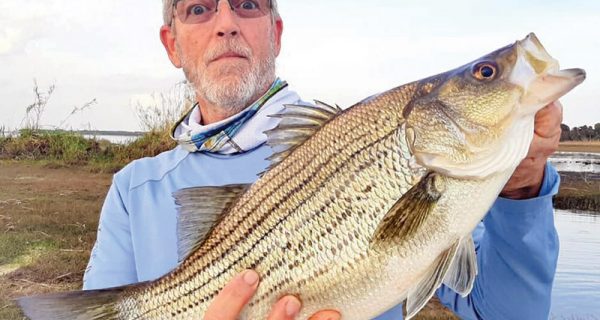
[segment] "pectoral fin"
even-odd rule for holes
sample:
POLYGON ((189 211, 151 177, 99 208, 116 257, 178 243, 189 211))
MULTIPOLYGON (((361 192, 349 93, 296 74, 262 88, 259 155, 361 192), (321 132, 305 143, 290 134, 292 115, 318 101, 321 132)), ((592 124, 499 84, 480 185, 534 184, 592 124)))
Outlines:
POLYGON ((435 173, 428 173, 395 203, 382 220, 375 232, 370 244, 375 246, 391 242, 396 244, 410 237, 422 224, 433 209, 441 196, 444 188, 442 178, 435 173))
POLYGON ((173 194, 177 205, 179 205, 178 212, 177 237, 178 235, 178 254, 180 263, 200 246, 212 229, 222 218, 231 206, 247 189, 249 185, 245 184, 238 184, 219 187, 199 187, 183 189, 178 191, 173 194))

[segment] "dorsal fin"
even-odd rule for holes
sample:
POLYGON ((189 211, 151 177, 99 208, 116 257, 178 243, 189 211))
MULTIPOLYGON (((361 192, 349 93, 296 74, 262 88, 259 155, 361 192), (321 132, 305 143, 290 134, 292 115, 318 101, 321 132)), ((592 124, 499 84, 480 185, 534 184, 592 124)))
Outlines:
POLYGON ((271 165, 267 170, 279 163, 288 156, 291 151, 304 142, 332 118, 339 114, 343 110, 338 106, 332 106, 315 99, 315 105, 285 105, 283 111, 270 117, 282 119, 274 129, 265 132, 268 138, 266 143, 273 148, 274 154, 266 160, 271 161, 271 165))
POLYGON ((231 206, 248 188, 250 184, 236 184, 217 187, 198 187, 182 189, 173 194, 176 204, 180 206, 178 210, 177 232, 178 242, 178 251, 179 263, 185 259, 201 245, 214 226, 218 223, 231 206))

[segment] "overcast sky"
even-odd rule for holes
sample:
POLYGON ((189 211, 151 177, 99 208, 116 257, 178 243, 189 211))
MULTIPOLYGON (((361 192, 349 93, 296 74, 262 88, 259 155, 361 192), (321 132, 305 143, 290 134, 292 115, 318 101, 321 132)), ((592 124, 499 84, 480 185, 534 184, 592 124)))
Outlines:
MULTIPOLYGON (((306 100, 317 99, 342 105, 349 105, 365 97, 401 84, 451 69, 523 37, 532 31, 536 33, 549 52, 560 61, 562 67, 582 67, 589 73, 587 81, 563 99, 566 123, 570 125, 594 124, 600 120, 600 1, 514 0, 492 1, 460 0, 449 1, 347 0, 279 0, 280 11, 284 20, 283 50, 278 60, 279 75, 306 100)), ((96 97, 99 104, 69 119, 67 126, 74 128, 137 130, 139 126, 132 105, 153 93, 166 91, 183 78, 182 72, 172 67, 157 36, 162 20, 160 0, 114 0, 92 1, 54 0, 1 0, 0 5, 0 124, 10 128, 18 127, 24 116, 26 106, 33 102, 33 78, 43 89, 54 83, 57 89, 48 105, 43 124, 56 127, 73 109, 96 97)))

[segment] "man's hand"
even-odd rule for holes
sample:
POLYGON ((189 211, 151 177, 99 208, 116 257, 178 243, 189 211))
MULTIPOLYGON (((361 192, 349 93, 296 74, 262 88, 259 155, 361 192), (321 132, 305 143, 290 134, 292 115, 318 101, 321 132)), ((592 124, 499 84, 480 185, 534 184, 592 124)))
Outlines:
MULTIPOLYGON (((258 287, 259 280, 259 276, 255 271, 247 270, 233 278, 222 290, 213 301, 207 310, 205 314, 204 320, 236 320, 245 306, 249 301, 258 287)), ((301 306, 300 300, 293 296, 285 296, 278 301, 272 308, 267 320, 283 320, 294 319, 299 314, 301 306)), ((342 318, 338 312, 326 310, 318 312, 309 319, 313 320, 338 320, 342 318)))
POLYGON ((557 101, 542 109, 536 114, 535 121, 535 134, 526 158, 521 162, 499 196, 512 199, 524 199, 538 197, 544 176, 544 169, 549 156, 557 150, 561 134, 560 124, 562 123, 562 105, 557 101))

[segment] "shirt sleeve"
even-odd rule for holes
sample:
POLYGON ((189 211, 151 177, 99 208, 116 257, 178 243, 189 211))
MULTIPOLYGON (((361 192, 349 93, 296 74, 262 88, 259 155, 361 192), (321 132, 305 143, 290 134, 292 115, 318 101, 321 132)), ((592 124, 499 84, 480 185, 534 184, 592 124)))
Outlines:
POLYGON ((137 282, 138 280, 135 265, 134 255, 130 230, 129 215, 123 201, 125 197, 121 191, 127 189, 120 186, 118 182, 118 176, 116 175, 110 188, 101 212, 96 242, 92 250, 89 262, 84 275, 83 282, 83 290, 89 290, 114 287, 137 282))
POLYGON ((444 285, 436 292, 442 303, 464 319, 549 319, 552 286, 557 263, 559 247, 558 237, 554 224, 552 197, 557 193, 560 181, 559 175, 549 163, 546 167, 542 188, 538 197, 525 200, 513 200, 499 197, 480 225, 473 233, 476 246, 478 267, 479 272, 472 291, 465 299, 444 285))

